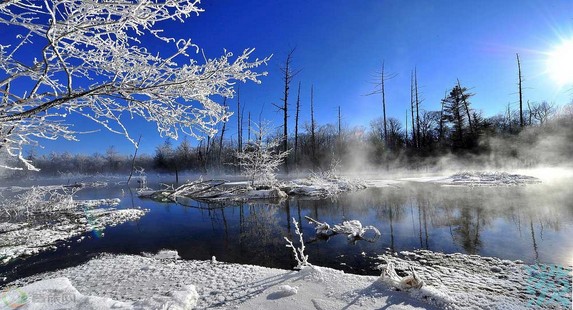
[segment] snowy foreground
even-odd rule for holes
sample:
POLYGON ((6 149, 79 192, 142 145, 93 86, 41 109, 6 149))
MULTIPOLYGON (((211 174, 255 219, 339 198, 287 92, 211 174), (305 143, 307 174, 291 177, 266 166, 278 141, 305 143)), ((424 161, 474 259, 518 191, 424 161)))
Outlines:
POLYGON ((543 277, 545 271, 538 271, 520 262, 504 261, 494 258, 454 254, 449 255, 425 251, 405 252, 400 255, 382 255, 380 259, 395 266, 398 274, 402 273, 400 266, 408 266, 414 269, 424 284, 421 288, 413 288, 403 291, 396 291, 397 283, 392 279, 379 277, 351 275, 333 269, 310 266, 298 271, 291 271, 254 266, 222 263, 215 261, 178 261, 176 251, 163 251, 155 255, 103 255, 82 265, 18 280, 3 290, 4 305, 23 305, 21 309, 174 309, 207 308, 263 309, 464 309, 472 308, 483 309, 566 308, 570 305, 558 303, 571 300, 571 268, 543 277), (551 300, 539 299, 544 293, 553 296, 551 300))

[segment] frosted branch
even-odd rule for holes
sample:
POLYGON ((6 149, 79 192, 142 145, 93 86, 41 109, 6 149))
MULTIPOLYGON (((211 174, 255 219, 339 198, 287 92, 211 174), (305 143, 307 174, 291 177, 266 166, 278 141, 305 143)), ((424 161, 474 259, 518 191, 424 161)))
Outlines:
MULTIPOLYGON (((215 135, 217 123, 229 119, 231 112, 213 100, 213 96, 230 97, 234 95, 233 87, 237 81, 260 83, 259 77, 267 75, 252 70, 267 63, 270 57, 251 60, 255 49, 247 49, 235 56, 226 50, 219 58, 196 61, 188 56, 201 50, 189 39, 172 38, 165 35, 161 26, 162 21, 182 21, 202 12, 198 0, 134 1, 103 1, 47 0, 43 1, 23 0, 18 1, 4 1, 0 3, 0 24, 6 25, 7 32, 20 41, 12 45, 0 45, 0 85, 2 100, 0 107, 0 149, 8 149, 11 156, 30 143, 39 144, 38 140, 29 138, 76 139, 77 132, 61 122, 65 116, 74 113, 87 117, 110 131, 124 136, 133 143, 123 123, 133 118, 140 118, 155 124, 160 135, 177 139, 181 133, 198 138, 205 135, 215 135), (151 36, 175 47, 171 55, 154 54, 141 45, 143 36, 151 36), (17 90, 8 87, 12 82, 21 85, 17 90), (37 51, 38 55, 31 55, 29 51, 37 51)), ((27 169, 31 163, 22 162, 27 169)))

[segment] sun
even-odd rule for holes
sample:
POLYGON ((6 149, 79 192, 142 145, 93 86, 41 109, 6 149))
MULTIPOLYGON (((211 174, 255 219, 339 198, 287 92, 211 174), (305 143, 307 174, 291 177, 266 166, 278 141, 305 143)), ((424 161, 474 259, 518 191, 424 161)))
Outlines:
POLYGON ((568 84, 573 84, 573 39, 562 42, 560 45, 556 46, 554 50, 548 53, 547 64, 547 69, 550 76, 561 86, 568 84))

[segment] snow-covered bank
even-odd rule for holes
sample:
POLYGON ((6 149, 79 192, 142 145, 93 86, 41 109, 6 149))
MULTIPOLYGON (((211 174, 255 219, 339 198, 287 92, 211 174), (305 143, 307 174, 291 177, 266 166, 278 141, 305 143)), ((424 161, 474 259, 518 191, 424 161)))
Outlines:
POLYGON ((412 182, 433 183, 448 186, 465 186, 469 187, 486 186, 490 187, 503 186, 518 186, 541 183, 542 180, 533 176, 523 174, 495 171, 462 171, 450 175, 444 174, 435 174, 412 177, 398 177, 390 179, 378 179, 372 176, 367 181, 368 186, 377 187, 384 187, 399 186, 406 182, 412 182))
POLYGON ((320 198, 333 197, 343 192, 359 190, 367 187, 365 182, 359 179, 342 178, 333 175, 329 176, 323 176, 314 174, 306 178, 273 184, 273 185, 253 187, 247 182, 229 182, 222 180, 204 180, 200 178, 194 181, 190 181, 176 188, 170 187, 160 190, 143 189, 138 191, 138 196, 142 198, 148 198, 162 202, 181 202, 181 198, 202 201, 222 201, 241 202, 264 199, 275 200, 286 199, 288 195, 295 196, 304 196, 320 198))
POLYGON ((337 176, 325 177, 314 175, 308 177, 303 179, 297 179, 289 182, 283 186, 289 195, 295 195, 315 197, 333 197, 343 192, 359 190, 367 187, 365 182, 363 180, 338 177, 337 176))
MULTIPOLYGON (((73 292, 58 306, 73 309, 92 309, 101 304, 101 309, 108 309, 112 305, 120 309, 148 309, 155 308, 184 309, 182 305, 190 306, 196 303, 196 308, 243 309, 440 309, 523 309, 527 308, 550 309, 566 308, 570 305, 559 302, 571 300, 571 268, 543 277, 547 271, 515 262, 463 254, 443 254, 426 251, 404 252, 402 257, 391 255, 380 256, 383 262, 395 264, 398 273, 402 276, 408 274, 401 269, 413 268, 425 284, 420 288, 412 288, 405 291, 397 291, 386 281, 379 277, 354 275, 331 269, 313 266, 305 267, 299 272, 246 265, 219 263, 214 259, 210 261, 177 261, 177 252, 165 251, 155 255, 113 255, 105 254, 82 265, 37 275, 10 283, 3 291, 11 294, 11 303, 23 300, 33 305, 44 296, 51 294, 59 287, 64 287, 73 292), (31 284, 40 280, 48 280, 43 284, 31 284), (89 300, 82 304, 77 301, 89 300)), ((45 303, 38 306, 21 309, 50 309, 45 303)), ((61 294, 52 297, 59 301, 63 299, 61 294)))
POLYGON ((398 273, 405 273, 412 267, 426 284, 418 291, 412 291, 411 295, 417 297, 425 295, 432 296, 437 305, 454 309, 522 309, 528 308, 557 309, 565 309, 571 306, 571 281, 572 271, 571 266, 567 267, 551 265, 526 265, 520 261, 503 260, 498 258, 462 254, 458 253, 450 254, 439 253, 425 250, 418 250, 411 252, 403 251, 398 254, 389 252, 378 257, 384 266, 389 264, 395 266, 398 273))
POLYGON ((45 284, 46 291, 33 290, 29 300, 34 305, 34 296, 45 296, 52 292, 50 286, 67 281, 60 279, 66 277, 82 296, 75 294, 59 305, 60 308, 81 309, 91 309, 88 306, 100 303, 103 309, 109 309, 112 304, 121 309, 161 309, 160 297, 174 309, 186 309, 173 302, 173 295, 192 302, 193 286, 198 294, 196 308, 275 309, 370 309, 386 307, 390 309, 424 309, 432 306, 413 298, 402 292, 394 292, 379 281, 377 277, 352 275, 331 269, 318 267, 306 267, 300 272, 245 265, 219 263, 215 261, 175 261, 174 255, 162 255, 154 256, 104 255, 79 266, 26 278, 10 284, 4 291, 13 292, 14 296, 11 300, 18 301, 18 292, 28 294, 30 286, 25 286, 35 281, 60 278, 55 282, 45 284), (77 300, 84 300, 88 296, 92 303, 80 304, 77 300), (171 293, 178 291, 178 295, 171 293))
POLYGON ((505 172, 462 172, 453 175, 445 179, 437 181, 437 182, 450 185, 463 186, 513 186, 531 184, 540 183, 541 181, 535 177, 518 174, 512 174, 505 172))
MULTIPOLYGON (((55 250, 59 241, 69 241, 87 232, 93 231, 102 232, 106 227, 118 225, 125 222, 137 220, 146 214, 147 210, 135 208, 131 209, 117 209, 113 207, 119 205, 120 199, 76 200, 63 196, 62 200, 46 202, 39 200, 34 200, 38 205, 32 209, 16 208, 11 213, 7 210, 7 214, 16 214, 7 218, 7 222, 0 223, 0 264, 5 264, 16 258, 30 256, 46 250, 55 250)), ((83 237, 73 241, 81 242, 83 237)))

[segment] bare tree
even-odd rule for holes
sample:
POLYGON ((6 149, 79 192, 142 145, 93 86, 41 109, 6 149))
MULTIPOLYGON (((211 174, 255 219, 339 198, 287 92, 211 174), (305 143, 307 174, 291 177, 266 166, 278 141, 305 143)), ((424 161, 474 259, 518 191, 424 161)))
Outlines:
POLYGON ((237 148, 238 152, 242 152, 242 120, 240 98, 240 89, 238 86, 237 91, 237 137, 238 143, 237 148))
POLYGON ((311 96, 310 101, 311 123, 311 149, 313 168, 316 168, 317 163, 316 152, 316 125, 314 115, 314 87, 315 86, 311 85, 311 96))
POLYGON ((518 82, 519 102, 519 111, 520 123, 520 127, 524 127, 523 114, 523 105, 522 86, 522 81, 521 68, 519 55, 517 52, 516 54, 518 69, 518 82))
POLYGON ((391 74, 387 75, 385 72, 385 63, 383 60, 382 64, 381 71, 377 76, 377 81, 375 84, 375 90, 367 95, 381 94, 382 100, 382 107, 384 127, 384 141, 387 147, 388 145, 388 133, 387 126, 386 111, 385 82, 388 80, 393 78, 397 76, 397 74, 391 74))
MULTIPOLYGON (((281 100, 284 104, 281 106, 274 104, 278 109, 283 111, 283 136, 282 138, 283 152, 286 152, 288 149, 288 97, 290 88, 290 84, 292 80, 301 70, 293 71, 292 64, 292 57, 294 53, 296 48, 292 48, 287 55, 284 67, 281 68, 281 72, 283 73, 283 80, 284 84, 283 97, 281 100)), ((284 167, 285 165, 285 172, 288 173, 288 161, 285 160, 284 167)))
MULTIPOLYGON (((227 122, 225 120, 222 125, 221 133, 219 143, 218 157, 219 159, 219 166, 221 166, 223 162, 222 159, 223 144, 226 127, 227 122)), ((223 103, 223 107, 226 107, 226 98, 224 98, 223 103)))
POLYGON ((531 111, 532 117, 537 121, 538 121, 540 125, 543 125, 556 114, 557 110, 555 106, 555 104, 551 104, 546 101, 544 101, 538 104, 534 103, 532 104, 531 111))
POLYGON ((411 114, 412 135, 413 140, 412 143, 414 147, 418 146, 417 140, 417 136, 416 132, 414 111, 415 107, 415 100, 414 79, 414 71, 411 72, 410 98, 411 110, 410 108, 411 114))
POLYGON ((248 132, 247 132, 248 134, 247 141, 251 141, 251 113, 249 110, 248 115, 248 132))
POLYGON ((300 104, 300 97, 301 83, 299 80, 297 95, 296 107, 295 116, 295 128, 294 149, 294 160, 296 166, 298 163, 298 128, 299 124, 300 104))
POLYGON ((416 114, 416 126, 417 146, 418 148, 421 147, 421 143, 420 132, 421 131, 420 127, 419 106, 420 102, 418 94, 417 70, 415 67, 414 74, 414 84, 415 94, 416 114))
MULTIPOLYGON (((439 122, 439 141, 442 142, 443 142, 444 136, 444 104, 448 96, 448 91, 446 90, 445 92, 444 99, 442 99, 441 104, 439 122)), ((459 82, 458 85, 459 87, 459 82)))
POLYGON ((249 60, 254 50, 248 48, 236 57, 229 51, 215 60, 204 57, 202 63, 190 58, 188 53, 201 51, 190 39, 176 39, 165 35, 160 27, 166 22, 182 22, 192 15, 203 12, 196 0, 144 1, 139 2, 127 1, 24 0, 20 1, 3 1, 0 5, 0 23, 5 25, 5 33, 19 40, 15 45, 0 45, 0 89, 4 103, 0 108, 0 147, 21 161, 27 169, 34 169, 34 165, 21 154, 25 146, 38 145, 40 139, 63 139, 76 140, 77 133, 65 119, 70 114, 80 115, 115 133, 121 134, 136 145, 123 123, 127 118, 138 117, 155 124, 160 135, 176 139, 180 132, 197 138, 205 134, 214 135, 216 124, 230 117, 230 112, 212 100, 212 96, 232 97, 234 81, 252 81, 259 82, 258 78, 267 73, 256 73, 253 69, 267 62, 269 58, 249 60), (140 39, 145 35, 166 44, 172 44, 175 52, 165 58, 141 46, 140 39), (19 83, 17 88, 9 88, 13 83, 19 83))

